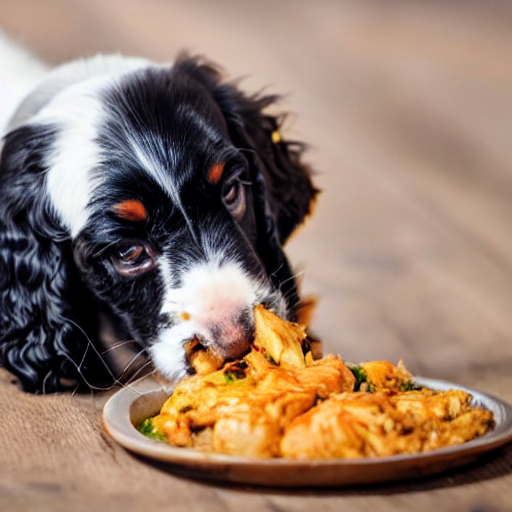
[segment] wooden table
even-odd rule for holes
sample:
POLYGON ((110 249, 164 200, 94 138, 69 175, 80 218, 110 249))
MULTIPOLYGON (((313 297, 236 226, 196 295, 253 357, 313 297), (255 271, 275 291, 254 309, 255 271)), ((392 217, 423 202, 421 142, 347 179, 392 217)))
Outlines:
MULTIPOLYGON (((282 107, 294 113, 286 121, 285 135, 310 142, 309 160, 318 171, 316 183, 324 190, 312 219, 289 244, 288 253, 303 278, 303 290, 321 298, 313 330, 324 340, 326 352, 339 352, 346 360, 404 359, 413 372, 472 386, 512 402, 512 79, 512 4, 506 0, 457 0, 450 2, 398 0, 235 1, 179 0, 0 0, 0 27, 51 64, 100 51, 142 55, 161 61, 171 60, 182 47, 201 53, 222 64, 231 77, 246 76, 242 86, 252 92, 268 85, 268 91, 286 93, 282 107)), ((126 453, 102 432, 100 414, 108 393, 91 396, 30 396, 19 391, 5 370, 0 370, 0 511, 120 510, 255 511, 499 511, 512 510, 512 446, 508 446, 477 466, 426 481, 360 489, 286 491, 215 486, 182 479, 126 453)))

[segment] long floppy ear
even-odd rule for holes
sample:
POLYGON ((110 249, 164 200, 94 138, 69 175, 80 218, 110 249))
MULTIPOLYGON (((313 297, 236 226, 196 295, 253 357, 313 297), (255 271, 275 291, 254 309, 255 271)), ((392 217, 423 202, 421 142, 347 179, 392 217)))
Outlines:
POLYGON ((311 206, 318 192, 311 182, 311 169, 301 159, 305 145, 300 143, 284 141, 279 130, 283 116, 279 117, 267 114, 263 111, 280 98, 274 95, 258 96, 246 96, 233 84, 223 84, 220 72, 212 65, 204 62, 200 59, 183 56, 177 62, 176 66, 184 70, 192 77, 205 85, 221 109, 227 123, 231 138, 236 146, 254 152, 260 165, 270 212, 274 220, 279 241, 282 246, 292 233, 304 220, 311 210, 311 206))
POLYGON ((273 96, 247 98, 238 91, 237 107, 229 124, 234 142, 240 147, 248 146, 253 151, 260 168, 265 184, 267 201, 276 223, 276 227, 279 240, 282 246, 287 241, 289 237, 311 212, 312 205, 318 192, 311 182, 311 168, 300 160, 306 145, 296 142, 288 142, 283 139, 280 130, 280 118, 263 113, 264 109, 278 99, 273 96))
POLYGON ((42 127, 22 127, 9 134, 6 138, 0 161, 0 362, 20 379, 25 390, 35 392, 50 392, 68 387, 88 374, 88 370, 100 371, 99 382, 104 380, 105 367, 89 342, 97 331, 96 308, 81 282, 73 263, 71 243, 68 235, 52 217, 45 200, 44 185, 44 155, 55 136, 51 129, 42 127))

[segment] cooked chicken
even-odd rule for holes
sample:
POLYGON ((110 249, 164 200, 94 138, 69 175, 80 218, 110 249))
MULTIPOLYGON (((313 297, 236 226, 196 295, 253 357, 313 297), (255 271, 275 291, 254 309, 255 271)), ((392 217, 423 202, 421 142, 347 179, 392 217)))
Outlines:
POLYGON ((164 432, 172 446, 195 446, 198 433, 207 428, 212 428, 211 447, 206 447, 203 440, 203 449, 208 448, 214 451, 248 456, 271 457, 279 455, 279 442, 284 428, 296 417, 314 406, 318 399, 325 399, 331 394, 351 390, 355 380, 352 374, 339 357, 329 356, 306 367, 293 369, 278 366, 268 361, 261 352, 254 350, 241 361, 226 365, 223 369, 206 376, 197 375, 183 380, 178 384, 174 392, 162 408, 160 415, 153 419, 154 427, 164 432))
POLYGON ((492 413, 483 409, 470 407, 470 395, 460 390, 439 392, 423 389, 393 394, 385 391, 344 393, 333 396, 294 420, 287 428, 281 441, 281 456, 292 458, 351 458, 385 456, 407 453, 412 454, 454 444, 460 444, 484 433, 492 426, 492 413))
MULTIPOLYGON (((285 322, 261 305, 257 305, 254 309, 255 323, 255 334, 254 347, 263 350, 268 357, 277 364, 286 367, 304 367, 314 359, 311 349, 304 355, 303 346, 304 342, 309 350, 305 326, 289 322, 285 322)), ((197 374, 206 375, 222 367, 225 362, 212 348, 204 347, 198 338, 193 338, 185 347, 187 359, 197 374)), ((316 343, 315 349, 318 349, 318 343, 316 343)))
POLYGON ((386 456, 403 453, 413 454, 443 446, 463 443, 488 431, 493 425, 492 412, 470 405, 471 396, 460 390, 440 392, 415 387, 411 375, 400 361, 397 367, 386 361, 372 361, 348 368, 340 357, 330 355, 314 362, 303 326, 283 321, 262 307, 256 307, 256 335, 254 344, 249 354, 239 361, 225 363, 203 348, 198 340, 192 340, 188 348, 189 358, 197 373, 180 381, 158 416, 151 419, 153 433, 164 433, 170 445, 249 457, 330 458, 348 458, 386 456))

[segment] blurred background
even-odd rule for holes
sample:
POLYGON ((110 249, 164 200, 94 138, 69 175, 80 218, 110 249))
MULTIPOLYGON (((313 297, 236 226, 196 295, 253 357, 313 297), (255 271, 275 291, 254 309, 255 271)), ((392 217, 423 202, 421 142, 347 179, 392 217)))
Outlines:
POLYGON ((319 302, 312 329, 324 342, 326 352, 337 351, 347 360, 388 359, 395 362, 401 357, 414 372, 473 384, 480 379, 487 391, 499 386, 495 376, 508 376, 512 361, 512 4, 507 0, 279 0, 250 2, 227 0, 0 0, 0 30, 50 66, 99 52, 118 52, 170 62, 181 49, 205 55, 222 66, 229 78, 243 78, 240 86, 248 92, 265 91, 283 94, 282 110, 289 112, 282 135, 309 143, 307 159, 317 172, 316 183, 323 191, 313 216, 288 245, 288 253, 303 282, 304 293, 318 295, 319 302))

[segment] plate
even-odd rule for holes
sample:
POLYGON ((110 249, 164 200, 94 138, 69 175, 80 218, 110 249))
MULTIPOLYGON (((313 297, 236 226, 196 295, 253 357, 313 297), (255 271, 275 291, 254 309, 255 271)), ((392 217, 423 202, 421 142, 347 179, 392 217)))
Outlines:
POLYGON ((512 440, 512 407, 503 401, 475 390, 444 381, 415 377, 415 384, 438 390, 459 389, 472 394, 472 405, 484 407, 493 413, 496 425, 489 433, 461 445, 446 447, 415 455, 397 455, 388 457, 352 459, 312 460, 268 459, 245 458, 220 454, 206 454, 190 448, 176 448, 144 436, 134 426, 143 420, 158 413, 164 402, 172 392, 172 388, 164 389, 150 376, 115 393, 104 406, 103 423, 106 430, 114 440, 131 452, 164 464, 169 471, 191 478, 221 482, 276 487, 334 487, 391 482, 429 476, 466 465, 512 440))

